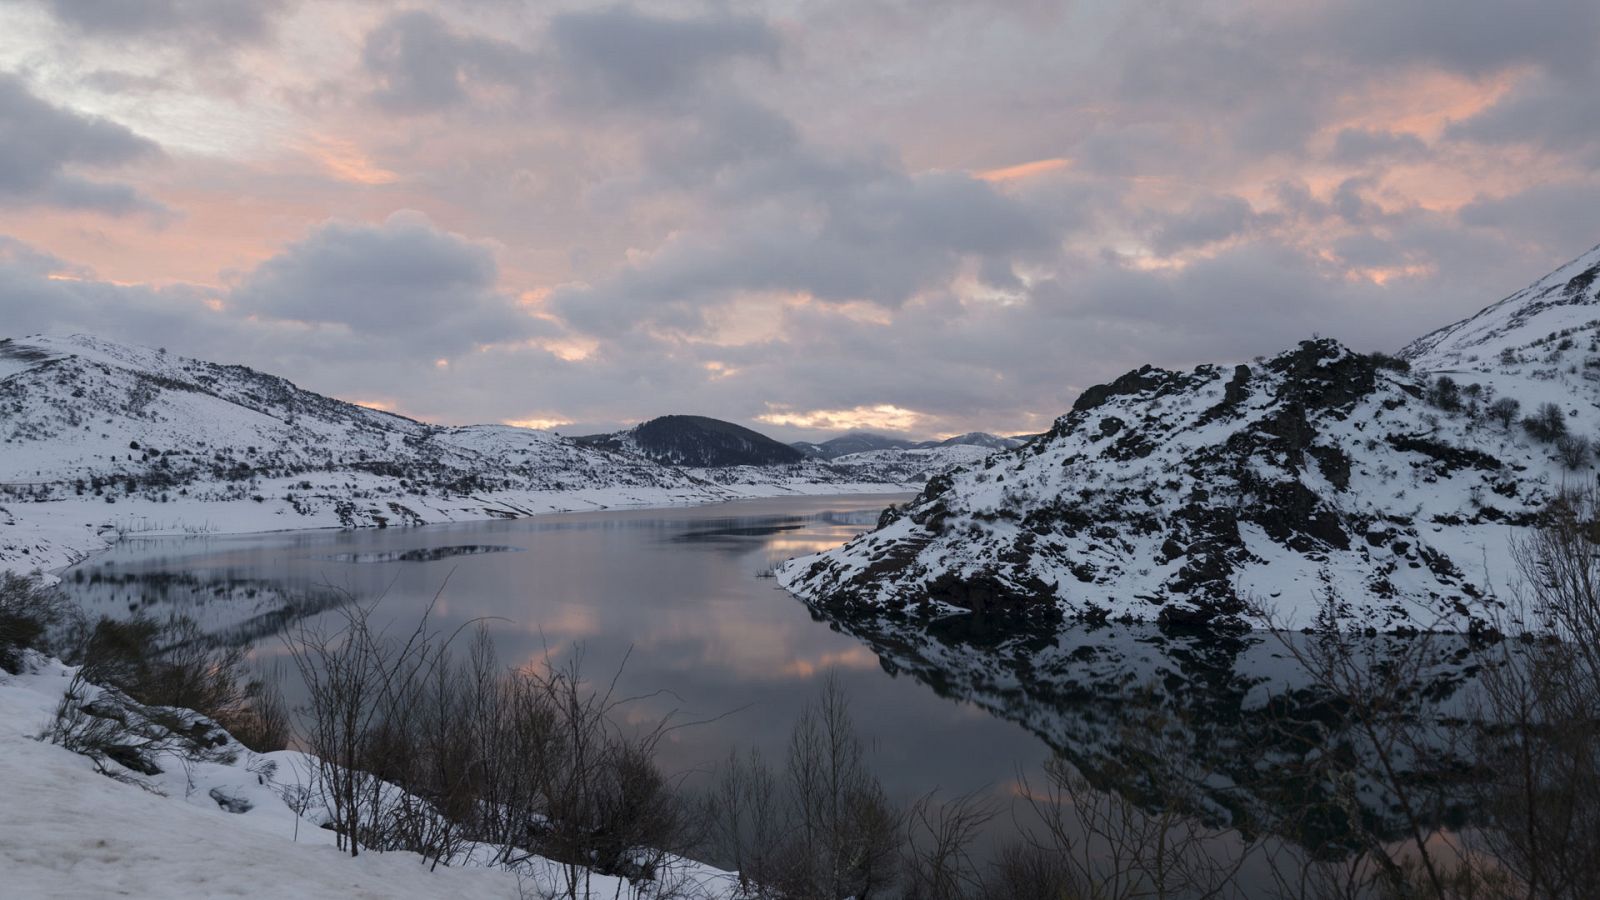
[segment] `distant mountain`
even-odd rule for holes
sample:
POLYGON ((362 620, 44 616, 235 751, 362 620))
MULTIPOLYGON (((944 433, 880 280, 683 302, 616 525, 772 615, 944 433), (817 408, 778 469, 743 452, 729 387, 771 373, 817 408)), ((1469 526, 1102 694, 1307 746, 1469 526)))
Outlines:
POLYGON ((799 442, 789 445, 810 457, 822 459, 832 459, 850 454, 889 449, 906 449, 916 446, 917 442, 889 437, 869 432, 850 432, 843 435, 820 442, 799 442))
POLYGON ((287 380, 240 366, 216 364, 79 335, 0 340, 0 434, 6 445, 0 456, 0 482, 34 484, 44 493, 85 491, 112 496, 148 492, 224 497, 251 493, 252 486, 267 480, 298 478, 318 483, 368 477, 405 483, 407 489, 463 494, 501 490, 556 490, 599 486, 691 486, 686 475, 641 459, 580 446, 548 432, 498 425, 451 427, 432 425, 305 391, 287 380))
POLYGON ((852 432, 821 442, 797 442, 789 445, 812 458, 832 460, 851 455, 886 450, 919 450, 937 447, 972 446, 993 450, 1011 449, 1025 442, 1019 439, 1002 437, 982 432, 972 432, 941 440, 914 441, 889 437, 869 432, 852 432))
POLYGON ((1515 574, 1509 538, 1536 518, 1564 484, 1591 483, 1596 476, 1589 438, 1600 431, 1600 247, 1522 291, 1413 343, 1399 357, 1355 353, 1332 340, 1315 340, 1254 364, 1172 371, 1146 366, 1083 393, 1047 434, 975 465, 933 478, 914 501, 885 515, 879 528, 833 551, 791 561, 779 580, 814 606, 841 620, 909 623, 969 619, 1029 628, 1067 620, 1135 620, 1229 628, 1250 625, 1252 604, 1264 602, 1303 626, 1316 620, 1356 627, 1476 629, 1488 625, 1500 603, 1490 592, 1515 574))
POLYGON ((695 467, 762 466, 796 464, 807 458, 804 453, 748 428, 713 418, 689 415, 665 415, 620 432, 580 437, 573 439, 582 445, 639 455, 666 465, 695 467))
POLYGON ((982 432, 970 432, 938 441, 934 446, 948 447, 953 446, 971 446, 983 448, 990 450, 1008 450, 1020 446, 1022 442, 1012 438, 1004 437, 982 432))
POLYGON ((433 425, 316 394, 274 375, 80 335, 0 339, 0 570, 61 567, 129 532, 224 533, 318 527, 389 526, 523 516, 546 511, 719 501, 741 497, 900 490, 965 459, 948 454, 838 463, 802 459, 801 453, 758 434, 717 420, 674 416, 652 421, 611 441, 583 443, 543 431, 499 425, 452 427, 433 425))

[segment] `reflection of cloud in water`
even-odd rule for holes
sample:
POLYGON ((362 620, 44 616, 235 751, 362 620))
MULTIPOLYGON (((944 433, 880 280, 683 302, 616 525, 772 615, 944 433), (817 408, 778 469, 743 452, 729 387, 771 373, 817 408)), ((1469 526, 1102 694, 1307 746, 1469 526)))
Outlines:
MULTIPOLYGON (((536 621, 527 622, 523 627, 528 634, 541 638, 548 644, 552 657, 573 641, 595 636, 602 632, 602 624, 593 608, 566 603, 553 611, 541 614, 536 621)), ((542 653, 536 657, 529 660, 524 664, 540 664, 544 658, 542 653)))
POLYGON ((816 538, 784 537, 765 542, 764 546, 778 554, 791 555, 809 555, 822 552, 837 547, 841 543, 849 539, 854 534, 843 534, 835 538, 816 538))
POLYGON ((810 678, 836 668, 861 669, 873 669, 879 666, 878 656, 863 645, 838 652, 826 653, 814 659, 792 659, 778 671, 791 677, 810 678))

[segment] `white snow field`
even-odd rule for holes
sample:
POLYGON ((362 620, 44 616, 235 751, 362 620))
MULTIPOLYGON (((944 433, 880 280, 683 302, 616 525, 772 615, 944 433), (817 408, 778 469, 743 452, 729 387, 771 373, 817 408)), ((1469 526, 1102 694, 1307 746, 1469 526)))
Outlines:
MULTIPOLYGON (((0 896, 11 898, 224 898, 449 898, 494 900, 555 895, 565 884, 555 865, 537 859, 519 873, 476 865, 426 867, 418 855, 404 852, 364 853, 354 858, 335 848, 333 833, 316 826, 314 811, 299 816, 281 796, 307 781, 314 764, 297 751, 257 754, 237 746, 203 761, 160 758, 163 774, 145 777, 150 789, 118 781, 97 772, 89 758, 36 738, 50 721, 75 670, 35 654, 30 672, 13 676, 0 671, 0 896), (241 813, 224 811, 218 797, 226 801, 241 813)), ((710 899, 732 896, 735 880, 731 874, 685 861, 673 874, 686 896, 710 899)), ((649 897, 616 878, 592 874, 587 886, 591 897, 649 897)))

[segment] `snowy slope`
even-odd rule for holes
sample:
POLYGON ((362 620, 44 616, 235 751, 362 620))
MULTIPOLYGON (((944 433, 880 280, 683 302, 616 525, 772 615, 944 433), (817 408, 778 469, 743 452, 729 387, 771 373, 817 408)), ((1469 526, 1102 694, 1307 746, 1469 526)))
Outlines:
POLYGON ((1492 366, 1503 353, 1519 354, 1537 352, 1549 342, 1567 338, 1588 344, 1600 327, 1600 245, 1539 280, 1466 319, 1437 330, 1409 344, 1401 353, 1417 368, 1428 371, 1492 366))
MULTIPOLYGON (((314 786, 315 761, 300 752, 252 753, 224 736, 214 749, 184 758, 162 756, 152 760, 165 771, 141 778, 146 788, 98 774, 89 758, 35 738, 52 718, 75 670, 35 655, 28 673, 11 676, 0 670, 0 786, 10 814, 0 818, 0 895, 23 898, 80 898, 114 896, 181 898, 249 897, 502 898, 556 895, 564 885, 556 865, 535 856, 518 873, 487 867, 473 858, 430 869, 418 855, 402 852, 366 853, 354 859, 335 848, 333 832, 321 828, 322 807, 312 802, 293 809, 287 801, 314 786)), ((732 875, 684 859, 673 872, 684 896, 708 899, 732 895, 732 875)), ((634 896, 622 879, 594 874, 590 886, 592 897, 634 896)), ((109 760, 105 765, 127 777, 139 777, 109 760)))
POLYGON ((926 479, 925 467, 943 464, 936 458, 837 466, 810 462, 787 467, 746 466, 692 471, 630 453, 583 445, 551 433, 499 425, 442 428, 315 394, 276 376, 79 335, 0 340, 0 567, 23 569, 63 567, 126 532, 236 532, 310 527, 407 525, 632 505, 701 503, 751 496, 896 490, 926 479))
POLYGON ((1256 622, 1250 610, 1264 603, 1293 624, 1310 625, 1330 597, 1337 623, 1364 628, 1480 628, 1497 618, 1494 589, 1513 579, 1509 542, 1564 487, 1593 479, 1592 456, 1566 460, 1556 446, 1484 414, 1497 399, 1516 399, 1525 413, 1552 402, 1569 436, 1600 434, 1600 345, 1592 323, 1600 317, 1600 248, 1516 295, 1406 348, 1412 364, 1354 353, 1332 341, 1315 341, 1256 364, 1175 372, 1146 367, 1088 391, 1039 440, 931 482, 915 501, 886 515, 879 528, 833 551, 793 561, 779 572, 780 581, 807 601, 842 619, 885 613, 922 621, 959 613, 1047 628, 1061 619, 1134 619, 1240 628, 1256 622), (1435 384, 1440 373, 1457 383, 1454 399, 1440 402, 1435 384))

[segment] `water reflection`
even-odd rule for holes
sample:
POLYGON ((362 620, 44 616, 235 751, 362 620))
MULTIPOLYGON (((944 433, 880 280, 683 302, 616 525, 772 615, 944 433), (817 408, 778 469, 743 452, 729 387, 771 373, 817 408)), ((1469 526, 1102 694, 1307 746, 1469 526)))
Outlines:
MULTIPOLYGON (((819 606, 816 617, 865 642, 891 674, 909 674, 940 695, 971 703, 1032 730, 1099 790, 1114 792, 1152 815, 1177 809, 1217 827, 1236 827, 1247 835, 1278 834, 1323 854, 1359 850, 1365 828, 1391 839, 1406 834, 1408 813, 1397 798, 1375 781, 1374 741, 1342 702, 1333 700, 1306 668, 1312 635, 1255 633, 1229 636, 1142 624, 1086 625, 1024 637, 1009 636, 964 617, 950 617, 931 628, 892 617, 844 615, 819 606), (1337 787, 1340 777, 1358 781, 1355 811, 1337 787), (1361 816, 1361 829, 1350 828, 1351 814, 1361 816)), ((1416 710, 1416 718, 1382 724, 1401 781, 1439 798, 1436 806, 1417 814, 1425 824, 1461 824, 1475 820, 1471 792, 1442 784, 1452 778, 1465 787, 1459 728, 1469 714, 1473 672, 1481 660, 1466 636, 1380 637, 1355 638, 1355 667, 1378 673, 1419 652, 1427 659, 1394 706, 1416 710)))
MULTIPOLYGON (((1296 766, 1317 750, 1293 726, 1327 718, 1327 706, 1302 691, 1304 675, 1276 639, 1257 635, 1220 639, 1138 626, 1106 625, 1012 640, 959 617, 925 630, 886 620, 844 620, 804 606, 758 574, 787 557, 835 546, 875 523, 880 509, 900 496, 751 501, 690 509, 616 511, 411 529, 312 532, 129 541, 67 574, 67 586, 92 613, 179 612, 227 640, 250 645, 262 660, 284 653, 275 636, 289 623, 334 624, 338 602, 378 603, 374 624, 406 631, 428 606, 441 634, 484 618, 505 664, 531 666, 581 653, 589 677, 606 680, 627 660, 617 686, 620 695, 648 697, 629 711, 640 722, 668 714, 709 724, 673 731, 662 746, 662 763, 693 788, 737 745, 782 760, 791 726, 827 672, 837 673, 871 748, 871 757, 890 794, 907 801, 938 787, 948 796, 978 791, 1011 809, 1022 779, 1040 781, 1040 763, 1052 752, 1065 756, 1096 785, 1152 809, 1166 808, 1176 782, 1195 799, 1192 812, 1210 821, 1269 829, 1316 787, 1295 778, 1296 766)), ((1459 668, 1440 667, 1433 688, 1447 698, 1460 683, 1459 668)), ((1003 839, 1017 820, 1003 813, 990 826, 1003 839)), ((1375 817, 1393 815, 1382 795, 1367 797, 1375 817)))
POLYGON ((1048 749, 1034 734, 967 702, 940 697, 912 678, 891 676, 868 646, 815 621, 806 607, 758 574, 790 556, 838 545, 875 522, 881 509, 904 495, 750 501, 699 508, 566 514, 532 519, 406 529, 310 532, 129 541, 67 574, 67 585, 91 611, 122 617, 138 610, 185 612, 213 631, 252 645, 258 658, 269 661, 283 652, 272 631, 301 615, 311 625, 335 623, 330 605, 350 598, 378 604, 379 620, 406 627, 436 598, 434 625, 443 633, 484 616, 503 662, 539 665, 548 653, 560 661, 581 649, 586 673, 604 680, 627 659, 617 692, 629 696, 655 695, 632 710, 641 721, 675 711, 683 720, 722 719, 673 732, 662 747, 662 764, 694 787, 735 747, 756 749, 771 760, 783 759, 791 726, 828 671, 838 673, 888 791, 910 801, 937 786, 950 793, 988 792, 1003 800, 1019 771, 1036 772, 1048 749), (419 549, 496 545, 518 550, 425 559, 419 549))

